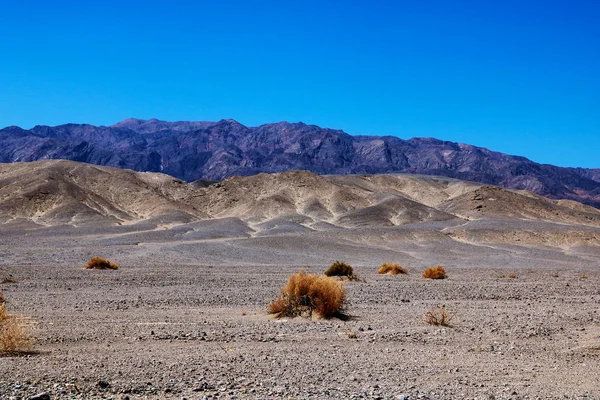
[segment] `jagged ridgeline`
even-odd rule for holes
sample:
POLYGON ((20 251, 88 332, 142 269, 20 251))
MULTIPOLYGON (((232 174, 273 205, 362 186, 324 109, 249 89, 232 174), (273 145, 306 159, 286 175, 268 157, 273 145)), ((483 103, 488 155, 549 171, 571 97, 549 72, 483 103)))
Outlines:
POLYGON ((161 172, 189 182, 199 180, 218 180, 235 175, 246 176, 264 172, 270 173, 292 170, 307 170, 319 174, 373 174, 402 172, 444 176, 510 188, 527 190, 554 199, 569 199, 600 207, 600 169, 563 168, 535 163, 522 157, 511 156, 468 145, 423 138, 403 140, 396 137, 352 136, 339 130, 327 129, 312 125, 284 122, 253 127, 247 127, 232 120, 222 120, 218 122, 165 122, 154 119, 146 120, 128 119, 111 126, 100 126, 68 124, 55 127, 37 126, 29 131, 14 126, 0 130, 0 162, 32 161, 48 159, 66 159, 100 165, 131 169, 138 171, 161 172))

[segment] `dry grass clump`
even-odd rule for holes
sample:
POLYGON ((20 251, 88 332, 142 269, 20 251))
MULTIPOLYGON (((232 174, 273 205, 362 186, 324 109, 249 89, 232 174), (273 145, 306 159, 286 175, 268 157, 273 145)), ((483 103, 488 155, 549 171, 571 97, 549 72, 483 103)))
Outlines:
POLYGON ((12 275, 10 275, 2 279, 2 281, 0 281, 0 284, 9 284, 7 283, 15 284, 17 283, 16 279, 13 278, 12 275))
POLYGON ((446 272, 444 267, 440 265, 439 265, 435 267, 430 267, 426 269, 423 273, 422 277, 426 279, 444 279, 447 277, 446 272))
POLYGON ((341 315, 346 301, 345 291, 342 282, 326 276, 314 274, 308 274, 302 270, 299 272, 291 275, 286 286, 282 288, 280 296, 268 306, 269 313, 274 314, 276 318, 285 317, 293 317, 305 315, 311 317, 313 312, 324 318, 328 318, 341 315))
POLYGON ((30 351, 32 346, 32 340, 29 333, 29 327, 17 316, 6 313, 5 304, 1 304, 0 307, 0 354, 12 354, 30 351))
POLYGON ((355 276, 352 266, 342 261, 336 261, 323 273, 329 277, 335 276, 346 277, 350 278, 355 276))
POLYGON ((443 304, 441 307, 435 307, 426 312, 424 317, 424 321, 428 324, 438 326, 450 326, 450 322, 454 317, 455 314, 447 310, 443 304))
POLYGON ((113 263, 101 257, 93 257, 88 263, 85 268, 88 269, 98 269, 103 270, 105 269, 116 270, 120 267, 115 263, 113 263))
POLYGON ((358 339, 358 335, 356 331, 352 330, 351 330, 346 333, 346 334, 349 339, 358 339))
POLYGON ((403 266, 397 263, 383 263, 380 268, 377 272, 379 274, 390 274, 394 275, 401 274, 408 274, 408 270, 403 266))
POLYGON ((502 274, 503 275, 499 275, 498 278, 503 279, 507 278, 510 279, 516 279, 517 277, 517 275, 516 274, 512 274, 508 275, 502 274))

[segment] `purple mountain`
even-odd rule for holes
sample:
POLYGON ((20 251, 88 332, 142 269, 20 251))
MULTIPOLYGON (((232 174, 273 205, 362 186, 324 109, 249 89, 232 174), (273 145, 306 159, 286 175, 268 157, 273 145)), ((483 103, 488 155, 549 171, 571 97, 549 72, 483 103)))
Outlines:
POLYGON ((235 175, 249 175, 261 172, 277 172, 295 169, 304 169, 320 174, 369 174, 397 172, 445 176, 516 189, 525 189, 550 198, 575 200, 600 208, 600 169, 565 168, 539 164, 522 157, 508 155, 473 146, 427 138, 404 140, 391 136, 352 136, 340 130, 327 129, 312 125, 282 122, 254 127, 247 127, 233 120, 222 120, 218 122, 167 122, 154 119, 148 120, 128 119, 109 127, 80 124, 70 124, 53 127, 39 126, 26 130, 12 126, 0 130, 0 162, 35 161, 45 159, 64 159, 143 171, 161 172, 189 181, 201 179, 216 180, 235 175))

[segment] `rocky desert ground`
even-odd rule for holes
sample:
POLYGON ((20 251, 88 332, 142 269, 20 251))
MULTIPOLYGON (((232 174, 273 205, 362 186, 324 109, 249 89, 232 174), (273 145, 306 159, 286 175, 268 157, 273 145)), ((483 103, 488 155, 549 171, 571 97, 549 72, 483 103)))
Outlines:
POLYGON ((22 316, 36 340, 32 352, 0 356, 0 398, 112 399, 329 399, 600 399, 600 211, 575 202, 548 200, 528 192, 511 191, 453 179, 404 175, 317 176, 301 171, 189 184, 164 175, 132 172, 61 161, 0 165, 0 280, 11 275, 17 282, 0 284, 8 311, 22 316), (273 319, 265 309, 291 274, 301 269, 320 274, 336 259, 351 263, 362 280, 344 283, 349 303, 345 319, 273 319), (449 327, 428 326, 422 318, 430 308, 443 305, 455 315, 449 327), (84 266, 92 256, 102 256, 121 265, 117 271, 85 270, 84 266), (381 262, 399 262, 410 270, 408 275, 377 275, 381 262), (427 266, 444 264, 449 278, 429 281, 420 276, 427 266))

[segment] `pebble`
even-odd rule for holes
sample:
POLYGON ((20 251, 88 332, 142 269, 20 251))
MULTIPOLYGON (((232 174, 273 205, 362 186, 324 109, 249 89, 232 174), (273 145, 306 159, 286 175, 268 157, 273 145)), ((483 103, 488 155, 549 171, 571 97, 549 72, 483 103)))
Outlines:
POLYGON ((99 382, 98 380, 97 386, 101 389, 107 389, 110 385, 107 381, 101 380, 99 382))
POLYGON ((42 393, 29 397, 28 400, 51 400, 49 393, 45 392, 43 393, 42 393))

